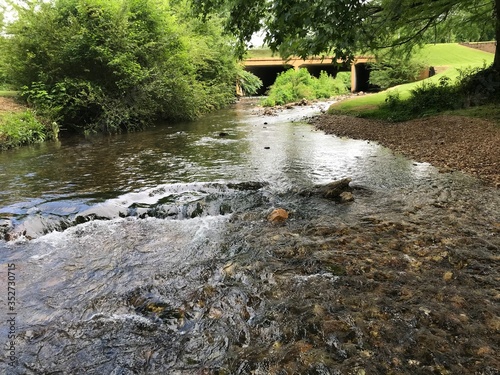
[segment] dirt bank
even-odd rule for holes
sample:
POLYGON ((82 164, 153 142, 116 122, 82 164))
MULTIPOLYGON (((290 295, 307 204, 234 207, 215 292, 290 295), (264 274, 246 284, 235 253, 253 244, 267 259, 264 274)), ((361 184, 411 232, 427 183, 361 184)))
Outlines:
POLYGON ((439 116, 400 123, 391 123, 338 115, 323 115, 311 120, 316 128, 338 136, 375 141, 412 159, 422 162, 427 162, 445 171, 458 170, 471 174, 495 186, 500 188, 500 126, 487 120, 458 116, 439 116))
POLYGON ((14 99, 15 98, 7 97, 1 97, 0 95, 0 114, 7 112, 14 112, 23 110, 25 107, 17 103, 14 99))

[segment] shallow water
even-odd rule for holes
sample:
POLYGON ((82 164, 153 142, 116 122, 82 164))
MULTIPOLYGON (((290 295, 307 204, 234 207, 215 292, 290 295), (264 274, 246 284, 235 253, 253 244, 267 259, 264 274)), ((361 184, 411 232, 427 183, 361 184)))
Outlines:
POLYGON ((277 116, 259 116, 250 101, 245 101, 195 123, 159 126, 141 133, 70 140, 0 154, 0 216, 11 241, 0 242, 1 284, 8 285, 8 265, 15 265, 15 305, 9 310, 7 293, 1 294, 2 317, 15 317, 15 332, 8 324, 0 326, 0 339, 8 346, 8 333, 16 333, 13 367, 6 349, 0 363, 13 374, 278 374, 495 373, 498 369, 498 265, 500 200, 498 192, 463 174, 440 174, 431 166, 405 159, 373 143, 331 137, 315 131, 300 119, 318 112, 318 106, 283 111, 277 116), (355 201, 344 205, 298 192, 343 177, 352 177, 355 201), (290 211, 290 219, 283 225, 268 224, 266 217, 275 206, 290 211))

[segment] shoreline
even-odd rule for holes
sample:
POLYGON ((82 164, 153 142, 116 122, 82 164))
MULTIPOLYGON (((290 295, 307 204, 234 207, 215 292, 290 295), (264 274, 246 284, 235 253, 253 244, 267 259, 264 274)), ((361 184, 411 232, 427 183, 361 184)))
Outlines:
POLYGON ((418 162, 427 162, 443 172, 460 171, 474 176, 495 187, 500 189, 500 126, 489 120, 462 116, 450 115, 441 115, 399 123, 395 123, 359 118, 352 116, 323 114, 314 118, 310 122, 317 129, 336 136, 373 141, 418 162))

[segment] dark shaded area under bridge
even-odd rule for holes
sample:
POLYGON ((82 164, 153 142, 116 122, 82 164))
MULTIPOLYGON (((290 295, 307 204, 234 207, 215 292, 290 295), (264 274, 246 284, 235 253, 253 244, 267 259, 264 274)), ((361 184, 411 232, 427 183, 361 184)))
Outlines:
POLYGON ((278 57, 268 57, 264 58, 251 58, 244 61, 245 70, 250 72, 262 79, 263 85, 257 95, 264 95, 268 89, 275 81, 278 74, 289 69, 293 69, 306 68, 312 76, 318 77, 321 71, 325 71, 330 75, 335 77, 338 72, 343 71, 351 71, 351 92, 370 91, 371 87, 368 82, 369 78, 369 62, 374 60, 370 57, 357 57, 352 64, 348 64, 341 62, 335 62, 331 57, 319 58, 312 58, 304 60, 299 58, 292 58, 288 60, 284 60, 278 57))

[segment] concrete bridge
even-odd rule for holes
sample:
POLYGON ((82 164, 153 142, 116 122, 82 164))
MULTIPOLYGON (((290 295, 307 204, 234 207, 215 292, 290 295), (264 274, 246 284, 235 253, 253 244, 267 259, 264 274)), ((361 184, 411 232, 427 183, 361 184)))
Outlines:
POLYGON ((367 91, 368 87, 369 70, 368 63, 374 61, 374 57, 364 56, 358 56, 351 64, 347 64, 341 60, 334 61, 333 57, 328 57, 322 58, 316 57, 307 59, 291 58, 287 60, 277 57, 255 58, 249 58, 244 61, 245 70, 249 71, 259 77, 263 83, 263 88, 259 94, 263 95, 274 82, 278 74, 292 68, 294 69, 305 68, 309 71, 311 75, 318 77, 321 71, 325 71, 329 74, 335 77, 339 71, 351 71, 351 92, 367 91))

